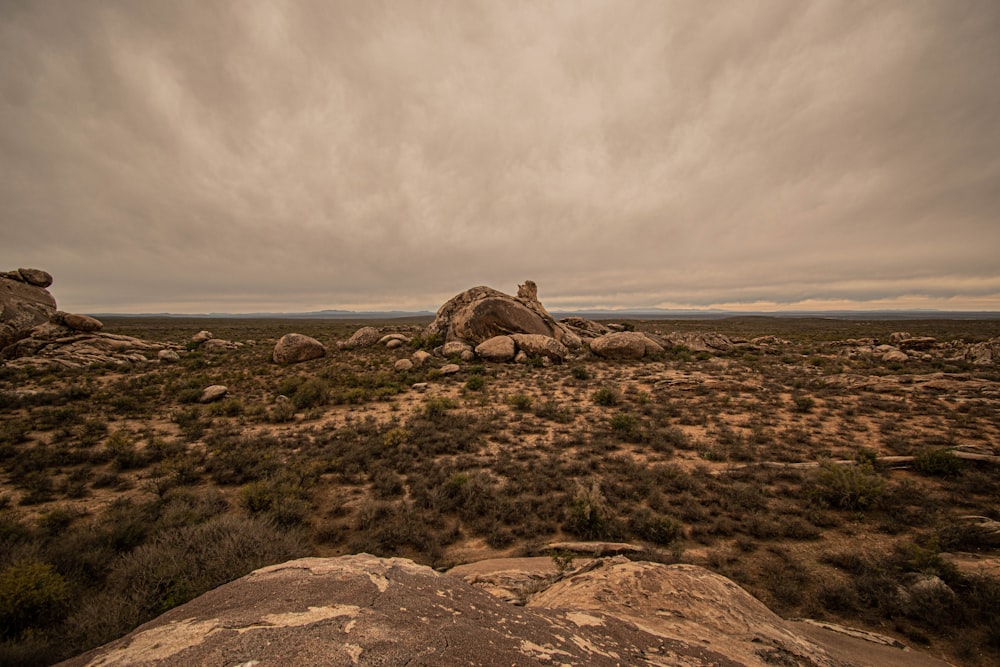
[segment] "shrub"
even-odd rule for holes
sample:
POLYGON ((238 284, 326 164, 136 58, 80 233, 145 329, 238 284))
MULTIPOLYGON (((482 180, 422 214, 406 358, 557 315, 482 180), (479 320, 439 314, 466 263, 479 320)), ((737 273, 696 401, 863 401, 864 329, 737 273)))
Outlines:
POLYGON ((616 390, 605 387, 601 387, 592 394, 592 400, 598 405, 608 407, 616 405, 621 401, 621 394, 616 390))
POLYGON ((426 400, 424 408, 424 413, 428 418, 433 419, 443 416, 449 410, 457 406, 454 401, 446 397, 435 397, 426 400))
POLYGON ((565 530, 585 540, 599 539, 605 537, 609 518, 609 511, 604 497, 596 480, 589 488, 579 485, 575 495, 568 509, 566 519, 563 526, 565 530))
POLYGON ((571 374, 575 379, 583 381, 590 379, 590 374, 586 368, 582 366, 576 366, 571 369, 571 374))
POLYGON ((885 480, 876 473, 871 465, 867 463, 852 465, 839 465, 830 461, 824 461, 816 472, 815 479, 817 486, 816 493, 819 498, 835 507, 855 511, 874 509, 881 505, 886 487, 885 480))
POLYGON ((0 571, 0 636, 6 639, 16 638, 26 631, 43 629, 61 620, 68 611, 69 587, 66 581, 50 564, 35 560, 25 560, 13 564, 0 571))
POLYGON ((631 517, 629 524, 631 531, 641 539, 663 546, 669 545, 681 535, 681 525, 674 519, 666 515, 655 513, 648 509, 642 508, 631 517))
POLYGON ((471 375, 467 380, 465 384, 466 389, 473 391, 478 391, 482 390, 485 385, 485 379, 480 375, 471 375))
POLYGON ((929 476, 955 476, 961 473, 962 467, 962 461, 951 451, 944 449, 923 449, 914 456, 913 467, 916 471, 929 476))
POLYGON ((509 396, 507 400, 508 404, 514 409, 522 412, 527 411, 531 408, 533 401, 532 397, 521 393, 509 396))
POLYGON ((635 416, 627 413, 620 413, 613 416, 609 421, 609 425, 611 429, 625 439, 631 441, 636 441, 641 440, 642 433, 640 427, 640 422, 635 416))

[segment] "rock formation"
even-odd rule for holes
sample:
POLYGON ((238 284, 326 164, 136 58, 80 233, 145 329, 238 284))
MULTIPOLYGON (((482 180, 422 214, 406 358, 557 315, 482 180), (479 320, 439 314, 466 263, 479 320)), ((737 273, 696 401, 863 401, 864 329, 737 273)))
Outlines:
POLYGON ((156 360, 159 353, 179 346, 145 341, 133 337, 101 333, 103 324, 94 317, 57 311, 55 300, 46 288, 52 284, 52 277, 47 272, 35 269, 19 269, 15 271, 0 272, 0 357, 9 368, 31 367, 76 368, 98 364, 124 365, 145 363, 156 360))
POLYGON ((285 334, 276 344, 272 356, 274 363, 285 364, 297 363, 307 361, 325 356, 327 352, 326 348, 317 340, 308 336, 296 333, 285 334))
POLYGON ((592 352, 598 356, 610 359, 640 359, 646 356, 664 353, 664 348, 648 336, 639 332, 611 332, 590 340, 589 345, 592 352))
POLYGON ((56 312, 56 301, 46 288, 52 283, 52 277, 45 272, 35 269, 17 269, 19 270, 0 273, 0 350, 28 336, 33 328, 49 321, 56 312))
POLYGON ((912 652, 886 648, 876 662, 837 659, 820 644, 797 631, 800 625, 783 621, 733 582, 696 566, 630 562, 621 557, 596 560, 566 576, 531 596, 526 607, 512 606, 463 580, 399 558, 383 559, 365 554, 335 558, 306 558, 263 568, 172 610, 118 640, 60 664, 66 667, 133 665, 437 665, 675 665, 807 665, 811 667, 837 667, 850 664, 909 665, 945 664, 912 652))
POLYGON ((516 298, 485 286, 474 287, 457 295, 441 306, 434 321, 427 328, 427 335, 441 335, 445 341, 461 341, 474 346, 498 335, 525 334, 534 334, 553 338, 569 348, 577 348, 582 344, 580 337, 568 327, 554 320, 537 298, 537 286, 531 281, 526 281, 519 289, 516 298))

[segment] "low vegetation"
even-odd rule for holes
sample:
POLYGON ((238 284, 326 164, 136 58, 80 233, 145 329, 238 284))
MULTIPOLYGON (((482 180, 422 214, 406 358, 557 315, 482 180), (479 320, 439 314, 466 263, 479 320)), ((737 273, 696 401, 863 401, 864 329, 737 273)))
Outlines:
MULTIPOLYGON (((394 361, 442 342, 415 336, 407 347, 336 350, 336 345, 362 323, 337 321, 126 319, 106 321, 107 331, 182 344, 204 327, 245 347, 206 354, 193 346, 177 364, 56 371, 0 370, 0 665, 44 665, 97 645, 220 584, 264 565, 304 555, 324 556, 358 552, 407 557, 437 567, 504 555, 547 555, 550 543, 569 540, 629 541, 645 548, 644 558, 697 563, 732 578, 782 615, 825 619, 893 635, 964 665, 1000 663, 1000 582, 982 563, 997 563, 998 545, 981 521, 1000 521, 1000 466, 960 457, 961 452, 995 453, 1000 434, 997 366, 974 367, 959 359, 885 364, 842 355, 838 339, 882 336, 905 326, 916 335, 979 340, 998 335, 998 322, 844 322, 750 318, 710 322, 631 322, 633 330, 716 330, 735 336, 776 335, 788 342, 716 355, 679 346, 650 361, 616 362, 585 356, 564 364, 468 364, 456 375, 441 375, 444 358, 397 373, 394 361), (292 330, 316 337, 332 351, 328 357, 293 366, 278 366, 268 360, 276 338, 292 330), (895 380, 875 391, 837 381, 847 375, 895 380), (230 388, 224 401, 199 404, 202 389, 217 383, 230 388), (934 389, 921 389, 915 379, 935 376, 934 389), (887 457, 910 457, 904 469, 887 457)), ((420 322, 378 322, 414 334, 420 322)))

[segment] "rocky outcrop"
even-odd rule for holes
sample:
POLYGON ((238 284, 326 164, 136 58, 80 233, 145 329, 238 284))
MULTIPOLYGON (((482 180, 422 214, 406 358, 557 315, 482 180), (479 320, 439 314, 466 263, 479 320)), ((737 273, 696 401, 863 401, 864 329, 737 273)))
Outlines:
POLYGON ((593 339, 589 343, 590 350, 599 357, 610 359, 626 359, 637 360, 649 355, 664 353, 663 347, 641 332, 613 332, 593 339))
POLYGON ((975 365, 988 365, 1000 363, 1000 337, 981 342, 970 345, 964 352, 964 358, 975 365))
POLYGON ((510 337, 519 351, 524 353, 530 357, 537 357, 546 358, 559 363, 569 356, 569 349, 564 345, 554 338, 535 334, 512 334, 510 337))
POLYGON ((873 662, 836 659, 816 641, 812 642, 731 581, 696 566, 632 562, 620 557, 587 562, 585 567, 563 574, 541 573, 536 582, 541 591, 528 597, 526 608, 512 606, 469 583, 470 571, 448 576, 401 558, 382 559, 363 554, 336 558, 306 558, 260 569, 168 612, 118 640, 60 664, 66 667, 133 665, 403 665, 638 665, 807 665, 817 667, 866 664, 901 665, 926 656, 894 649, 896 659, 873 662))
POLYGON ((120 366, 145 363, 156 360, 160 351, 178 349, 174 344, 147 341, 127 336, 98 332, 90 333, 76 332, 64 326, 48 323, 35 328, 29 336, 2 350, 6 366, 17 368, 79 368, 99 364, 120 366))
POLYGON ((713 354, 727 353, 733 351, 737 346, 737 342, 725 335, 715 332, 690 332, 686 333, 676 332, 657 336, 657 340, 665 347, 682 346, 693 352, 707 352, 713 354))
POLYGON ((93 332, 101 330, 104 324, 99 320, 90 316, 79 314, 74 314, 58 311, 51 317, 51 322, 63 325, 75 331, 86 332, 93 332))
POLYGON ((612 331, 608 327, 597 322, 594 322, 578 316, 573 316, 559 320, 562 324, 584 339, 588 338, 592 338, 603 335, 612 331))
POLYGON ((56 313, 56 301, 46 288, 52 283, 52 277, 45 272, 35 269, 20 269, 0 273, 0 350, 28 336, 34 327, 48 322, 56 313))
POLYGON ((516 298, 485 286, 475 287, 458 294, 440 307, 435 319, 427 329, 427 335, 441 335, 446 342, 456 340, 475 346, 495 336, 517 334, 532 334, 550 337, 571 348, 579 347, 582 343, 579 336, 566 326, 554 320, 537 298, 537 288, 532 281, 526 281, 519 289, 516 298))
POLYGON ((275 363, 284 364, 298 363, 324 357, 327 352, 325 346, 314 338, 305 335, 294 333, 290 333, 283 336, 275 346, 272 358, 275 363))

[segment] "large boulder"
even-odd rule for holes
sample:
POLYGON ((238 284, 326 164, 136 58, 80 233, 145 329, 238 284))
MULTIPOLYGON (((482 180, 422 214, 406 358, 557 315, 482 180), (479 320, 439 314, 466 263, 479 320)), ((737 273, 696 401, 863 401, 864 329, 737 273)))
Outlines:
POLYGON ((399 665, 480 666, 557 664, 572 666, 726 665, 731 666, 800 665, 831 667, 864 664, 943 664, 917 652, 871 646, 859 658, 856 652, 841 660, 804 635, 801 625, 784 621, 730 580, 696 566, 633 562, 621 558, 597 560, 546 588, 546 577, 537 578, 540 591, 523 607, 513 606, 461 579, 400 558, 384 559, 364 554, 334 558, 304 558, 260 569, 163 614, 124 637, 60 664, 66 667, 139 664, 149 667, 172 665, 399 665))
POLYGON ((457 340, 476 345, 496 336, 520 333, 541 335, 554 338, 568 347, 579 347, 581 343, 579 336, 565 326, 555 321, 538 300, 536 286, 531 280, 520 286, 517 297, 508 295, 486 286, 475 287, 458 294, 441 306, 434 321, 427 329, 427 335, 440 335, 447 341, 457 340))
POLYGON ((664 352, 664 348, 641 332, 612 332, 589 341, 589 346, 592 352, 598 356, 609 359, 624 359, 633 360, 640 359, 648 355, 656 354, 664 352))
POLYGON ((99 320, 90 316, 81 314, 65 313, 61 311, 57 311, 52 318, 52 322, 63 325, 75 331, 86 332, 93 332, 101 330, 104 324, 99 320))
POLYGON ((277 343, 273 352, 273 362, 283 364, 298 363, 326 356, 327 349, 320 342, 315 339, 305 335, 294 333, 290 333, 283 336, 277 343))
POLYGON ((0 273, 0 350, 28 336, 34 328, 49 321, 56 313, 56 301, 46 288, 52 281, 51 276, 45 272, 35 269, 18 269, 20 270, 0 273))

